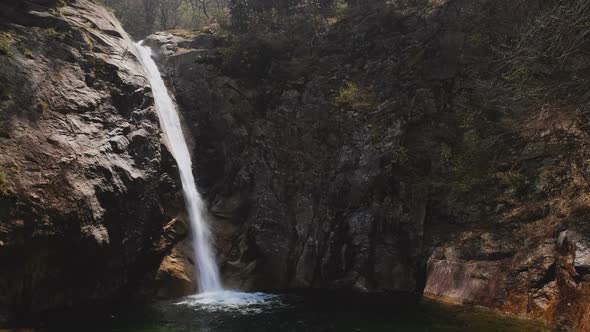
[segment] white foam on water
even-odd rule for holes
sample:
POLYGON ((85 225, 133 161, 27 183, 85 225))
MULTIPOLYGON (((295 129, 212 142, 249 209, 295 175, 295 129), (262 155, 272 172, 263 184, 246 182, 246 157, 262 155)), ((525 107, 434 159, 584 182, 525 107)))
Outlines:
POLYGON ((271 307, 283 306, 279 296, 275 295, 258 292, 254 293, 248 293, 226 290, 222 291, 208 292, 192 295, 174 304, 188 306, 200 310, 215 312, 224 311, 232 311, 244 314, 254 313, 258 313, 271 307))

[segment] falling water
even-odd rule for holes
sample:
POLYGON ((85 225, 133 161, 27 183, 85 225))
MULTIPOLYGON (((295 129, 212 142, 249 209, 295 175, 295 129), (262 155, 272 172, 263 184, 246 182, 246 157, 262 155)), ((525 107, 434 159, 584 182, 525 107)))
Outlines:
POLYGON ((140 60, 148 77, 152 90, 161 126, 167 138, 171 152, 177 162, 181 179, 186 207, 190 221, 192 233, 192 243, 196 261, 196 269, 198 280, 199 292, 215 292, 222 291, 218 268, 212 251, 211 234, 204 217, 204 205, 201 197, 196 188, 191 165, 191 159, 186 141, 183 134, 175 103, 170 96, 157 67, 151 56, 151 49, 142 45, 139 41, 136 45, 140 56, 140 60))
POLYGON ((196 269, 200 294, 192 295, 181 301, 177 304, 193 307, 197 310, 214 311, 238 311, 244 313, 256 312, 270 306, 275 306, 280 302, 275 295, 260 293, 246 293, 222 289, 219 273, 211 248, 211 234, 207 224, 204 219, 204 207, 203 202, 197 190, 192 172, 190 154, 182 130, 175 103, 170 96, 157 67, 151 56, 151 49, 142 45, 142 41, 136 44, 141 62, 148 77, 152 90, 160 122, 164 132, 167 137, 171 152, 177 162, 182 184, 186 207, 189 216, 192 233, 192 243, 196 261, 196 269))

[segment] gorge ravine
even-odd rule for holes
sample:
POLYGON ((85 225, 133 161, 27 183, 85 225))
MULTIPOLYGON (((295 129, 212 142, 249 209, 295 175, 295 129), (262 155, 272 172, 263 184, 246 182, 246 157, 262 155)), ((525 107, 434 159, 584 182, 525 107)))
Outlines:
MULTIPOLYGON (((585 1, 438 0, 434 1, 375 1, 326 22, 321 34, 309 35, 309 28, 240 34, 211 27, 203 30, 160 32, 146 38, 195 144, 190 144, 195 180, 212 219, 216 258, 225 287, 247 290, 326 290, 367 293, 403 292, 461 304, 475 304, 584 331, 590 330, 590 167, 589 48, 586 40, 579 40, 581 47, 553 48, 573 51, 557 59, 545 53, 547 41, 568 41, 559 33, 588 27, 567 16, 586 12, 570 10, 573 4, 588 5, 585 1), (343 98, 352 91, 360 100, 343 98)), ((195 292, 194 261, 178 169, 169 148, 160 141, 161 129, 149 83, 131 41, 113 15, 93 1, 0 0, 0 271, 0 321, 83 304, 131 298, 174 298, 195 292)))

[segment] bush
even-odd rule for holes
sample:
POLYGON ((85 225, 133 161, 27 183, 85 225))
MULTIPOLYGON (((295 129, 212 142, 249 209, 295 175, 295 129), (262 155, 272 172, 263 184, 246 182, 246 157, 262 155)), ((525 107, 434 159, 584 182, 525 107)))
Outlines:
POLYGON ((371 107, 373 104, 373 94, 367 89, 353 82, 348 81, 340 88, 337 96, 335 100, 336 105, 340 107, 344 107, 352 109, 363 109, 371 107))
POLYGON ((337 16, 341 16, 342 15, 349 9, 349 3, 343 0, 336 0, 334 3, 334 11, 337 16))
POLYGON ((13 54, 13 49, 12 47, 14 43, 14 41, 12 37, 9 33, 0 33, 0 54, 3 54, 9 56, 13 54))
POLYGON ((20 52, 26 57, 29 58, 33 58, 33 53, 32 51, 28 49, 23 47, 19 47, 20 52))
POLYGON ((12 90, 9 85, 5 84, 7 85, 0 85, 0 101, 12 99, 12 90))
POLYGON ((504 188, 518 192, 522 191, 526 187, 527 179, 525 175, 517 172, 509 171, 510 172, 500 173, 497 176, 499 182, 504 188))
POLYGON ((85 33, 83 33, 83 37, 84 41, 89 48, 92 49, 94 46, 94 42, 92 38, 85 33))
POLYGON ((169 29, 171 30, 167 30, 167 32, 180 37, 187 38, 187 39, 194 38, 205 33, 199 30, 179 29, 169 29))
POLYGON ((393 149, 392 154, 392 162, 399 165, 402 165, 407 163, 409 159, 408 155, 408 151, 405 147, 401 146, 398 146, 393 149))
POLYGON ((50 27, 45 29, 45 33, 50 37, 55 37, 59 36, 59 32, 54 28, 52 27, 50 27))
POLYGON ((47 102, 43 101, 38 101, 35 105, 38 110, 42 112, 45 112, 49 110, 49 106, 47 102))
POLYGON ((470 129, 463 134, 463 139, 461 143, 455 150, 450 157, 451 173, 453 180, 450 184, 451 190, 457 193, 467 193, 473 190, 483 182, 487 168, 484 154, 482 152, 482 141, 480 136, 474 129, 470 129))
POLYGON ((0 192, 3 192, 6 188, 8 184, 8 180, 7 175, 1 172, 0 173, 0 192))

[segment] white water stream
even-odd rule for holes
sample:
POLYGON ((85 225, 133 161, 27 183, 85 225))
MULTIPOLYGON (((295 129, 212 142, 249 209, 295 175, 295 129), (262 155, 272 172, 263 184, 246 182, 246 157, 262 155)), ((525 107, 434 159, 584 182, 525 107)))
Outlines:
POLYGON ((212 249, 211 234, 204 213, 204 203, 196 188, 194 177, 192 172, 191 157, 182 129, 176 105, 170 96, 155 62, 151 57, 152 53, 150 48, 142 45, 139 41, 136 45, 140 56, 140 60, 148 77, 151 86, 161 126, 167 138, 171 152, 177 163, 181 179, 186 208, 190 222, 192 233, 192 243, 196 261, 196 269, 198 280, 199 292, 217 292, 223 290, 220 280, 219 272, 212 249))
POLYGON ((260 310, 264 306, 277 303, 277 296, 261 293, 247 293, 224 290, 220 281, 219 270, 212 249, 211 233, 205 218, 205 209, 203 200, 197 190, 192 170, 190 153, 182 130, 177 108, 166 87, 156 64, 151 57, 152 53, 150 48, 142 45, 141 41, 136 44, 140 59, 151 86, 161 126, 167 138, 171 152, 177 163, 181 179, 186 208, 188 212, 192 234, 192 242, 196 263, 196 271, 199 293, 188 297, 177 303, 181 305, 185 305, 208 311, 238 311, 246 313, 260 310))
POLYGON ((212 249, 211 232, 205 218, 205 206, 197 189, 193 175, 191 163, 191 157, 180 124, 180 120, 176 106, 165 85, 158 68, 152 57, 152 52, 150 48, 142 45, 142 41, 136 44, 140 60, 151 86, 161 126, 167 138, 170 149, 178 166, 186 207, 190 221, 192 240, 199 290, 199 294, 189 296, 176 304, 194 307, 200 310, 215 311, 239 311, 245 313, 256 312, 265 306, 277 303, 277 296, 261 293, 246 293, 224 290, 220 282, 219 272, 212 249))

